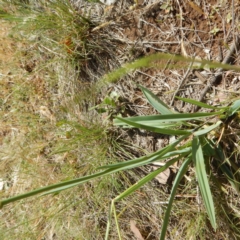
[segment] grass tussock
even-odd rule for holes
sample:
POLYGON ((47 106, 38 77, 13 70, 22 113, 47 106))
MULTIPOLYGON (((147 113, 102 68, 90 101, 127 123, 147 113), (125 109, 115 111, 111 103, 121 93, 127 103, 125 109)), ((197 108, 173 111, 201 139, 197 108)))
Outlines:
MULTIPOLYGON (((79 74, 83 71, 81 67, 87 64, 89 55, 91 55, 91 41, 86 44, 91 23, 79 15, 67 1, 50 2, 32 4, 16 2, 2 4, 1 25, 5 31, 0 32, 5 50, 0 54, 1 82, 1 162, 0 166, 1 176, 1 198, 12 196, 43 186, 89 174, 98 166, 106 164, 109 160, 108 153, 108 146, 109 142, 106 131, 97 117, 91 118, 85 113, 86 109, 83 99, 90 105, 95 102, 95 94, 88 90, 90 85, 88 74, 85 67, 85 79, 80 79, 79 74)), ((40 197, 19 202, 1 212, 5 216, 0 226, 1 239, 56 239, 100 239, 104 236, 109 199, 118 191, 119 185, 112 176, 94 181, 94 182, 54 196, 40 197)))

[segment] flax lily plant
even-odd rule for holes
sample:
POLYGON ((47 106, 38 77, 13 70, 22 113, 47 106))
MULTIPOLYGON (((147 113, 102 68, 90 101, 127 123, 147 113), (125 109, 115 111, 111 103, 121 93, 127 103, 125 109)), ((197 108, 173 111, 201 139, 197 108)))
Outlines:
POLYGON ((196 177, 198 182, 205 207, 213 229, 217 229, 213 199, 209 183, 209 178, 206 169, 209 169, 210 160, 214 160, 230 182, 233 187, 238 191, 239 187, 238 181, 239 176, 236 176, 237 169, 231 165, 231 163, 226 164, 226 154, 222 147, 225 131, 230 131, 233 121, 239 121, 239 116, 237 112, 240 107, 240 100, 236 100, 230 107, 214 107, 204 103, 189 99, 177 97, 181 100, 206 109, 210 109, 212 112, 204 113, 182 113, 174 112, 154 94, 146 88, 139 86, 150 104, 160 113, 159 115, 131 117, 127 118, 118 118, 114 120, 115 125, 129 128, 130 127, 138 128, 157 133, 179 136, 177 140, 160 150, 150 155, 123 163, 112 165, 113 168, 123 165, 131 165, 138 166, 167 160, 164 166, 159 168, 142 179, 136 184, 114 199, 112 203, 112 208, 115 213, 114 203, 131 193, 152 179, 179 160, 182 162, 173 184, 161 232, 160 240, 165 239, 170 213, 177 188, 181 180, 187 171, 190 165, 194 165, 196 173, 196 177))

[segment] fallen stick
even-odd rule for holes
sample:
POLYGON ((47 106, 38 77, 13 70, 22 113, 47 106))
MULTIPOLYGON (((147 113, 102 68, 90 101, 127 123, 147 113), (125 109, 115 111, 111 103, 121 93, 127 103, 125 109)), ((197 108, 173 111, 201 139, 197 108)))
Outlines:
MULTIPOLYGON (((215 83, 222 77, 222 73, 224 69, 222 68, 218 68, 220 69, 217 69, 215 76, 211 78, 207 85, 202 92, 198 101, 203 101, 204 98, 206 94, 215 83)), ((239 50, 240 46, 240 39, 237 35, 236 39, 231 46, 228 52, 228 53, 222 62, 222 64, 230 64, 232 61, 233 54, 239 50)), ((200 108, 201 107, 197 106, 194 108, 194 112, 198 111, 200 108)))

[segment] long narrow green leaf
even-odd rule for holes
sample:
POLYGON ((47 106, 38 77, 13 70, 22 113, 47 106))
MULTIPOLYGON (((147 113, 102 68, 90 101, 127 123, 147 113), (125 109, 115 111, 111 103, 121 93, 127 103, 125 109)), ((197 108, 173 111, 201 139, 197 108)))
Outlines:
POLYGON ((222 121, 218 121, 217 123, 210 125, 212 126, 207 126, 206 128, 199 130, 193 133, 195 136, 205 135, 206 134, 210 132, 222 124, 222 121))
POLYGON ((171 114, 173 113, 166 104, 162 101, 155 95, 149 90, 140 85, 137 86, 142 90, 142 91, 150 104, 160 113, 164 115, 165 114, 171 114))
POLYGON ((109 170, 107 170, 105 171, 91 175, 85 177, 79 178, 73 180, 62 182, 44 187, 22 194, 9 198, 0 201, 0 208, 1 208, 5 205, 10 203, 13 202, 30 197, 52 190, 54 190, 59 189, 55 192, 61 191, 62 188, 64 190, 70 187, 75 186, 82 183, 86 182, 95 178, 96 178, 110 174, 113 171, 109 170))
MULTIPOLYGON (((43 194, 50 194, 58 192, 73 187, 91 180, 96 178, 105 176, 122 170, 126 170, 129 169, 146 164, 149 160, 147 157, 143 157, 143 159, 141 159, 146 161, 144 163, 144 161, 139 163, 131 164, 128 166, 121 166, 114 168, 108 169, 104 171, 98 173, 83 177, 72 180, 59 183, 51 185, 34 190, 27 193, 18 195, 4 200, 0 201, 0 208, 7 204, 23 199, 37 195, 42 193, 43 194)), ((167 153, 172 150, 183 140, 189 136, 183 136, 176 141, 170 145, 169 145, 163 149, 160 150, 162 151, 157 153, 159 158, 163 156, 167 153)))
POLYGON ((179 183, 186 172, 189 164, 191 163, 191 159, 189 156, 183 163, 180 168, 177 174, 172 187, 170 196, 169 200, 165 214, 162 227, 160 238, 160 240, 165 240, 165 236, 167 231, 167 227, 169 222, 170 214, 172 207, 172 206, 179 183))
MULTIPOLYGON (((171 144, 170 144, 154 153, 147 156, 145 156, 135 159, 127 161, 123 163, 119 163, 111 165, 108 165, 100 167, 100 168, 111 169, 111 168, 121 170, 125 170, 130 168, 142 166, 156 161, 161 160, 162 157, 169 157, 174 150, 177 145, 190 136, 190 134, 187 136, 183 136, 181 137, 171 144)), ((183 155, 187 152, 184 152, 184 150, 177 150, 179 155, 183 155)), ((187 151, 188 151, 187 147, 186 150, 187 151)))
MULTIPOLYGON (((128 163, 128 161, 126 161, 127 164, 123 165, 115 166, 117 167, 110 168, 102 172, 88 176, 80 178, 76 181, 70 181, 64 183, 66 184, 60 186, 56 186, 48 191, 48 189, 44 191, 43 195, 56 193, 76 186, 85 182, 99 177, 108 175, 113 173, 130 169, 145 165, 151 162, 153 162, 157 160, 169 152, 175 149, 176 146, 188 136, 183 136, 177 140, 176 141, 157 152, 152 154, 149 156, 145 156, 139 159, 135 159, 135 161, 129 164, 128 163)), ((179 158, 183 156, 184 154, 183 152, 182 154, 179 158)))
POLYGON ((175 158, 165 163, 165 165, 152 172, 146 176, 142 178, 142 179, 132 186, 130 187, 114 199, 116 200, 114 201, 118 201, 126 197, 138 189, 145 184, 150 181, 159 174, 168 168, 172 165, 177 161, 179 160, 179 158, 175 158))
POLYGON ((127 124, 132 126, 136 128, 140 128, 143 129, 157 133, 168 135, 185 135, 189 134, 190 131, 180 130, 176 130, 165 128, 155 127, 150 124, 148 125, 142 124, 132 121, 128 120, 128 118, 116 118, 127 124))
POLYGON ((212 106, 202 102, 196 100, 185 98, 181 98, 183 97, 176 96, 176 98, 185 102, 201 107, 209 109, 219 110, 222 109, 226 109, 226 107, 220 107, 212 106))
POLYGON ((108 239, 109 235, 110 229, 112 217, 112 213, 114 208, 114 200, 112 200, 111 203, 108 214, 108 218, 106 230, 105 236, 105 240, 108 240, 109 238, 108 239))
MULTIPOLYGON (((191 120, 196 120, 207 117, 214 116, 222 114, 222 112, 213 112, 211 113, 187 113, 171 114, 159 115, 141 116, 124 118, 130 121, 145 124, 151 124, 151 123, 155 125, 159 124, 159 126, 164 122, 177 122, 191 120)), ((123 118, 117 118, 115 119, 114 120, 114 124, 117 125, 121 125, 122 123, 122 121, 121 121, 123 118)))
MULTIPOLYGON (((164 120, 156 121, 157 120, 153 121, 143 121, 137 122, 139 121, 134 121, 134 122, 146 125, 148 125, 164 128, 174 128, 178 127, 182 125, 182 122, 178 122, 166 123, 166 121, 164 120)), ((121 120, 122 118, 118 118, 120 119, 114 119, 114 125, 117 126, 121 126, 127 128, 132 128, 133 126, 127 124, 121 120)), ((128 119, 128 118, 123 118, 125 119, 129 120, 128 119)))
POLYGON ((240 109, 240 99, 235 101, 234 101, 232 105, 230 107, 228 111, 228 116, 232 116, 234 113, 240 109))
MULTIPOLYGON (((163 149, 159 150, 156 152, 150 155, 126 161, 114 164, 102 166, 97 169, 105 169, 114 168, 122 166, 128 166, 128 165, 137 163, 147 159, 150 160, 147 162, 148 164, 154 162, 160 162, 168 158, 173 157, 177 155, 181 155, 182 156, 187 154, 191 152, 192 148, 190 147, 186 147, 186 148, 179 150, 172 150, 169 152, 168 152, 161 157, 159 157, 159 152, 160 154, 163 149)), ((166 149, 169 145, 166 147, 165 147, 166 149)))
POLYGON ((216 228, 216 223, 214 205, 212 196, 206 172, 203 154, 201 145, 198 137, 194 137, 192 144, 192 148, 193 154, 192 152, 194 164, 196 169, 196 174, 200 189, 203 199, 206 209, 208 215, 212 226, 215 230, 216 228))
MULTIPOLYGON (((128 117, 127 119, 131 121, 138 122, 153 121, 166 122, 175 122, 191 120, 195 120, 203 118, 212 116, 216 116, 222 114, 221 110, 220 112, 201 113, 182 113, 174 114, 156 115, 143 116, 133 117, 128 117)), ((116 122, 118 122, 117 120, 116 122)), ((114 122, 115 124, 115 121, 114 122)))

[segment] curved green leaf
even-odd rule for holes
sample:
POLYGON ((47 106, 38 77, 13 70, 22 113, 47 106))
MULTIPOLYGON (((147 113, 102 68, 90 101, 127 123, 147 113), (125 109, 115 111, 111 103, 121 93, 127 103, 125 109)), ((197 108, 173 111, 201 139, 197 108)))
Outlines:
POLYGON ((157 127, 152 126, 151 123, 147 125, 138 123, 133 121, 128 120, 128 118, 118 118, 120 117, 116 118, 120 121, 125 122, 127 124, 136 128, 139 128, 154 132, 167 135, 185 135, 189 134, 190 131, 181 130, 177 130, 165 128, 157 127))
POLYGON ((206 209, 208 215, 212 226, 216 231, 216 225, 215 212, 213 200, 208 180, 206 172, 203 154, 201 145, 198 137, 194 137, 192 144, 192 150, 193 160, 196 170, 196 174, 202 196, 206 209))
POLYGON ((179 183, 186 172, 189 164, 191 163, 191 159, 189 156, 183 163, 179 169, 178 173, 177 174, 172 187, 170 196, 169 201, 167 206, 167 210, 166 210, 162 227, 160 238, 160 240, 165 240, 165 236, 167 231, 167 227, 169 222, 170 214, 172 207, 172 206, 175 196, 179 183))
POLYGON ((118 118, 114 119, 114 125, 124 125, 124 121, 122 121, 122 119, 126 119, 129 121, 138 123, 143 124, 150 124, 155 126, 158 125, 160 126, 161 124, 166 123, 178 122, 190 120, 196 120, 207 117, 214 116, 222 114, 222 112, 212 112, 210 113, 187 113, 171 114, 159 115, 141 116, 124 118, 116 117, 118 118))
POLYGON ((218 107, 212 106, 202 102, 195 100, 187 98, 183 98, 178 96, 174 97, 176 98, 183 101, 191 104, 197 106, 204 108, 218 110, 222 109, 226 109, 226 107, 218 107))
POLYGON ((229 115, 227 116, 232 116, 234 113, 240 109, 240 99, 233 102, 233 103, 228 110, 227 114, 229 115))
POLYGON ((130 187, 114 199, 116 200, 114 201, 118 201, 126 197, 138 189, 145 184, 150 181, 159 174, 168 168, 172 165, 177 161, 179 160, 179 158, 175 158, 165 163, 165 165, 152 172, 146 176, 144 177, 136 183, 130 187))
POLYGON ((137 86, 142 90, 142 91, 150 104, 160 113, 164 115, 165 114, 171 114, 173 113, 166 104, 162 101, 155 95, 149 90, 140 85, 137 86))
POLYGON ((207 126, 206 128, 199 130, 193 133, 195 136, 205 135, 206 134, 210 132, 222 124, 222 121, 218 121, 217 123, 210 125, 212 126, 207 126))

